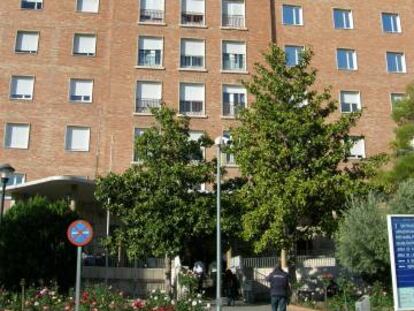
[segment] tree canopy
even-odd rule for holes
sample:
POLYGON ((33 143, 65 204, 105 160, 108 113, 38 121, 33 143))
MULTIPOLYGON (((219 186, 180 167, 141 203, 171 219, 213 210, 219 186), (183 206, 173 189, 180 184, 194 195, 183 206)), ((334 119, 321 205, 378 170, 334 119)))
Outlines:
POLYGON ((128 169, 122 174, 111 173, 107 176, 98 178, 96 196, 117 218, 121 224, 109 241, 112 246, 122 245, 130 257, 135 258, 150 256, 174 256, 180 253, 187 244, 193 237, 206 235, 213 232, 215 221, 215 205, 210 194, 199 190, 202 183, 210 183, 214 181, 215 163, 204 159, 202 150, 212 145, 212 141, 205 135, 196 141, 190 139, 189 119, 184 117, 177 117, 174 111, 163 107, 153 111, 156 124, 151 128, 146 129, 136 140, 136 146, 137 164, 128 169))
POLYGON ((250 81, 245 83, 246 88, 256 98, 250 107, 239 114, 240 126, 231 130, 234 141, 233 151, 242 174, 249 180, 242 188, 240 195, 246 208, 246 212, 243 217, 244 237, 254 242, 256 251, 261 251, 268 248, 279 249, 289 247, 300 237, 310 237, 316 233, 332 233, 336 224, 332 216, 332 210, 339 211, 345 207, 346 196, 350 193, 364 191, 363 179, 368 171, 357 160, 344 166, 340 164, 347 162, 351 147, 358 138, 350 136, 349 132, 360 116, 360 113, 343 114, 339 116, 333 115, 337 108, 337 102, 331 98, 329 88, 318 93, 314 88, 316 70, 309 67, 313 53, 309 50, 303 51, 298 65, 291 67, 286 65, 284 52, 275 45, 271 45, 269 51, 264 54, 266 64, 256 64, 255 73, 250 81))

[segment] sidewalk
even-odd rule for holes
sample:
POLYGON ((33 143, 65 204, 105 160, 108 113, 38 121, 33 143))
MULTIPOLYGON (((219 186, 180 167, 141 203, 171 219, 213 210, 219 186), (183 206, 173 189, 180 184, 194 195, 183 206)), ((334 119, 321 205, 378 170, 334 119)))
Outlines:
MULTIPOLYGON (((229 307, 225 305, 223 306, 223 310, 228 311, 236 311, 240 310, 247 311, 271 311, 271 307, 269 302, 269 304, 255 305, 247 305, 239 303, 238 302, 235 306, 231 306, 229 307)), ((288 311, 313 311, 313 309, 309 309, 292 305, 288 305, 288 311)))

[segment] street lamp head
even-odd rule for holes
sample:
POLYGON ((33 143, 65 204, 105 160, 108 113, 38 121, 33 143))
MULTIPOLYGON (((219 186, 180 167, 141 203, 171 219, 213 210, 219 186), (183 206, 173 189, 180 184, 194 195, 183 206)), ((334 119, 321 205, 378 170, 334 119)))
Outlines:
POLYGON ((225 135, 224 136, 220 136, 215 139, 215 145, 218 146, 231 145, 232 142, 230 137, 225 135))
POLYGON ((1 178, 7 178, 12 174, 14 173, 15 169, 10 165, 6 163, 7 164, 1 164, 0 167, 0 172, 1 178))

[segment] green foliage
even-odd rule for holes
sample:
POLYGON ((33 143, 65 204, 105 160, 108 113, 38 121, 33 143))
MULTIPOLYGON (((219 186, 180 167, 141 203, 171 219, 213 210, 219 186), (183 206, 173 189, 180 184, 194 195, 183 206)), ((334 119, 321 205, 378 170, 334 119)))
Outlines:
POLYGON ((25 201, 17 202, 4 216, 0 232, 0 282, 7 288, 18 288, 21 279, 25 279, 27 284, 36 284, 41 280, 45 281, 56 280, 61 288, 67 288, 73 284, 76 264, 76 249, 67 241, 66 232, 68 225, 77 218, 76 214, 69 209, 68 204, 62 201, 56 202, 50 202, 40 197, 35 197, 25 201))
POLYGON ((394 194, 392 198, 389 203, 390 209, 392 214, 414 214, 414 179, 408 179, 408 180, 401 182, 397 190, 394 194))
POLYGON ((337 252, 337 256, 341 264, 352 272, 360 274, 368 279, 381 280, 386 283, 389 278, 389 256, 387 230, 386 216, 388 209, 383 199, 378 196, 370 193, 366 198, 360 199, 351 199, 349 202, 349 207, 340 223, 336 237, 337 252))
POLYGON ((285 66, 285 53, 273 44, 265 57, 266 65, 256 64, 256 72, 251 81, 244 84, 249 92, 256 97, 250 108, 239 113, 241 126, 232 130, 234 141, 233 151, 242 173, 248 180, 239 193, 247 209, 243 219, 245 238, 254 241, 256 251, 272 248, 279 249, 290 246, 300 237, 306 239, 316 233, 332 233, 335 228, 335 222, 332 217, 332 210, 343 210, 346 195, 353 192, 363 192, 367 190, 362 180, 369 171, 370 165, 350 164, 345 170, 338 167, 346 159, 354 139, 348 135, 350 129, 357 121, 359 114, 344 114, 334 120, 332 116, 338 106, 326 88, 321 94, 312 89, 316 78, 316 70, 308 68, 313 54, 308 50, 302 54, 299 65, 292 67, 285 66))
POLYGON ((122 225, 115 232, 109 243, 115 248, 121 243, 130 257, 177 255, 193 237, 206 235, 214 231, 215 207, 212 195, 195 190, 200 184, 214 181, 215 163, 204 160, 202 156, 202 149, 211 146, 212 142, 207 136, 203 136, 199 141, 190 141, 189 136, 189 118, 177 118, 172 110, 163 107, 153 111, 156 122, 156 126, 146 130, 136 141, 136 150, 139 160, 138 164, 130 168, 120 175, 112 173, 97 180, 96 198, 106 207, 121 221, 122 225))

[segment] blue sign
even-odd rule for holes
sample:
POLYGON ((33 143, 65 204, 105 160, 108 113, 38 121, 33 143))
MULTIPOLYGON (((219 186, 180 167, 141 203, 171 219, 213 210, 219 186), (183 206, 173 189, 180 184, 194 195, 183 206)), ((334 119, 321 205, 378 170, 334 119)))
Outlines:
POLYGON ((392 271, 393 275, 394 301, 396 310, 414 310, 414 216, 407 215, 402 216, 396 215, 390 215, 388 219, 390 237, 392 271))
POLYGON ((79 220, 72 222, 68 228, 67 232, 67 236, 70 242, 76 246, 80 247, 89 244, 93 237, 93 230, 91 225, 87 222, 83 220, 79 220))

